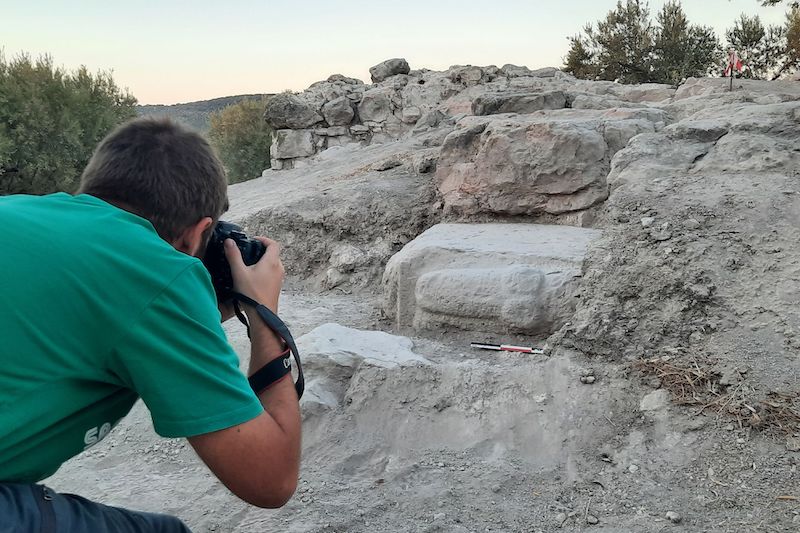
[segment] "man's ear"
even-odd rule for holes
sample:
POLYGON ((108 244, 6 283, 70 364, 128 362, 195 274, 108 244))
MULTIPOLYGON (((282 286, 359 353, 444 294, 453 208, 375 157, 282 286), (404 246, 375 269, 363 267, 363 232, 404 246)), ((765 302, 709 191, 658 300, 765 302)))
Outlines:
POLYGON ((171 243, 177 250, 192 256, 198 257, 206 243, 207 230, 211 227, 213 220, 211 217, 204 217, 196 223, 191 225, 184 229, 180 236, 171 243))

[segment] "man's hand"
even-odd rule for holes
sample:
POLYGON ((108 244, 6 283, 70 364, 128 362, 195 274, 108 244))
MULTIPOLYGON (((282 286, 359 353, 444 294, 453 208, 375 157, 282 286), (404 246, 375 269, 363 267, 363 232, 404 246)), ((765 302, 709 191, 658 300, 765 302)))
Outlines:
POLYGON ((247 267, 243 262, 240 250, 231 239, 227 239, 224 244, 226 257, 230 265, 234 284, 234 289, 240 293, 245 295, 264 305, 277 314, 279 298, 285 274, 284 268, 280 259, 280 246, 276 241, 263 237, 254 237, 266 245, 266 252, 256 264, 247 267))

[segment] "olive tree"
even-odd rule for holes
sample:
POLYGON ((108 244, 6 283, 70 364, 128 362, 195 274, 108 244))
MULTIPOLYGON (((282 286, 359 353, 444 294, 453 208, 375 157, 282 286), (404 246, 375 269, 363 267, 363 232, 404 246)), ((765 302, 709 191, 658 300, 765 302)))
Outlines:
POLYGON ((0 194, 26 193, 31 194, 43 194, 58 191, 72 191, 76 188, 80 174, 91 156, 94 147, 115 126, 135 116, 135 98, 116 85, 111 74, 107 72, 92 74, 84 67, 71 72, 55 66, 50 56, 34 59, 25 53, 8 60, 0 53, 0 194))

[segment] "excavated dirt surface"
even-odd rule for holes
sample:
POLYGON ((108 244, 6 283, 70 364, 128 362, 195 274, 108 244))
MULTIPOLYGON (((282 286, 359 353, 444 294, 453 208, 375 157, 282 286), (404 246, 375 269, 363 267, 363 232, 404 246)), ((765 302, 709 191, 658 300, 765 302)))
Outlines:
MULTIPOLYGON (((564 531, 797 531, 800 527, 798 500, 777 498, 799 496, 798 454, 787 451, 783 439, 748 431, 715 416, 695 415, 692 409, 665 406, 654 411, 639 412, 639 399, 652 390, 629 376, 625 365, 591 362, 564 350, 547 357, 474 351, 468 347, 471 337, 446 331, 436 340, 415 339, 415 350, 435 363, 431 368, 383 369, 363 366, 352 379, 343 408, 304 419, 304 457, 299 491, 288 505, 279 510, 260 510, 242 503, 217 482, 184 440, 164 440, 153 433, 147 410, 140 404, 104 441, 84 455, 67 463, 48 483, 58 491, 75 492, 106 503, 179 516, 196 531, 372 532, 376 531, 513 532, 564 531), (668 511, 680 514, 681 522, 675 525, 665 518, 668 511), (596 376, 593 385, 580 382, 587 375, 596 376)), ((329 320, 364 329, 389 329, 375 310, 378 304, 368 295, 348 295, 333 291, 320 296, 287 291, 282 311, 298 336, 329 320)), ((247 341, 239 324, 226 326, 233 342, 246 361, 247 341)), ((537 339, 514 338, 515 342, 537 343, 537 339)))
MULTIPOLYGON (((611 161, 608 201, 583 222, 604 231, 584 261, 582 285, 574 318, 550 339, 504 337, 444 330, 431 337, 413 337, 414 351, 432 361, 431 366, 388 368, 361 365, 355 370, 339 408, 305 412, 301 481, 295 498, 280 510, 257 510, 232 496, 198 459, 186 441, 158 438, 141 403, 101 444, 63 466, 47 483, 57 490, 75 493, 110 504, 177 515, 197 532, 543 532, 576 531, 633 532, 800 532, 800 420, 791 420, 800 410, 800 343, 800 247, 796 238, 800 217, 800 84, 741 82, 734 93, 725 92, 724 80, 695 80, 679 88, 673 100, 657 104, 672 116, 662 130, 636 136, 611 161), (547 355, 500 354, 469 349, 471 340, 548 346, 547 355)), ((329 321, 358 329, 394 331, 382 314, 377 282, 389 257, 444 216, 431 173, 416 172, 415 158, 440 146, 447 128, 392 144, 324 151, 316 162, 236 186, 230 216, 251 230, 282 240, 290 281, 280 309, 297 337, 329 321)), ((249 346, 239 323, 225 326, 245 365, 249 346)), ((574 82, 576 86, 628 92, 627 87, 574 82)))

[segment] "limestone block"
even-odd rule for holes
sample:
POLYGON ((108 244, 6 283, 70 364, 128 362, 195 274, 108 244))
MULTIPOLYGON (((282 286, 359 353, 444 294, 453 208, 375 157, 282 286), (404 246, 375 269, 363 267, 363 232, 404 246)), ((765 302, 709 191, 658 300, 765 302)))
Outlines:
POLYGON ((311 156, 316 152, 313 136, 311 130, 295 130, 285 129, 276 131, 272 147, 274 145, 273 156, 278 159, 288 159, 311 156))
POLYGON ((468 65, 466 66, 452 66, 448 71, 449 79, 455 84, 459 84, 465 87, 468 87, 477 85, 484 81, 485 71, 480 67, 468 65))
POLYGON ((392 113, 392 105, 391 98, 394 91, 386 88, 378 88, 365 91, 358 107, 359 115, 363 123, 369 121, 376 122, 381 122, 386 120, 392 113))
POLYGON ((327 148, 337 147, 344 146, 357 142, 354 138, 349 135, 343 135, 339 136, 327 137, 327 148))
POLYGON ((308 102, 293 94, 289 93, 280 93, 268 99, 265 110, 265 119, 274 129, 299 129, 306 128, 323 120, 323 117, 318 114, 316 110, 308 102))
POLYGON ((572 308, 564 304, 568 302, 569 286, 579 271, 547 271, 535 266, 518 265, 509 267, 444 269, 424 274, 418 280, 415 291, 417 310, 412 324, 418 329, 431 329, 444 325, 481 330, 487 324, 527 333, 549 333, 553 328, 553 324, 564 324, 571 314, 572 308))
POLYGON ((606 111, 560 110, 551 113, 513 116, 467 117, 460 121, 456 130, 446 136, 437 165, 436 179, 448 212, 475 214, 484 212, 516 215, 527 214, 559 214, 586 209, 605 200, 608 195, 606 180, 612 157, 636 134, 655 131, 655 120, 663 120, 663 111, 647 109, 615 109, 606 111))
POLYGON ((349 131, 348 126, 333 126, 326 128, 320 128, 313 130, 314 134, 320 136, 337 136, 348 135, 349 131))
POLYGON ((327 78, 327 81, 331 83, 343 83, 349 85, 360 85, 364 83, 361 80, 349 77, 339 74, 333 74, 327 78))
POLYGON ((298 350, 302 354, 304 370, 309 379, 306 392, 301 401, 301 407, 306 411, 319 412, 337 407, 341 402, 351 378, 362 365, 391 369, 432 364, 426 358, 413 352, 413 342, 408 338, 377 331, 367 331, 354 329, 328 322, 297 339, 298 350))
POLYGON ((613 97, 581 93, 575 94, 571 101, 571 109, 609 109, 621 107, 633 107, 637 105, 631 102, 627 102, 613 97))
POLYGON ((439 126, 441 122, 445 119, 445 115, 441 111, 437 110, 432 110, 422 115, 416 124, 416 128, 434 128, 439 126))
POLYGON ((422 112, 419 107, 413 106, 409 107, 405 107, 402 111, 401 120, 405 123, 410 124, 414 124, 422 117, 422 112))
POLYGON ((435 172, 440 150, 436 149, 429 149, 414 153, 411 159, 411 167, 416 174, 425 174, 435 172))
POLYGON ((351 123, 355 113, 352 106, 349 98, 343 96, 332 100, 323 105, 322 109, 322 113, 325 120, 330 126, 344 126, 351 123))
POLYGON ((393 139, 400 139, 410 128, 409 126, 403 123, 400 119, 393 115, 390 115, 387 119, 383 126, 383 131, 393 139))
POLYGON ((538 93, 490 93, 479 96, 472 102, 472 111, 474 115, 489 115, 505 113, 531 113, 542 110, 565 109, 567 99, 565 93, 561 91, 549 91, 538 93))
POLYGON ((541 78, 552 78, 556 76, 561 71, 554 67, 544 67, 531 71, 531 76, 541 78))
POLYGON ((603 131, 604 138, 609 148, 610 152, 615 153, 623 149, 633 137, 641 133, 652 133, 656 131, 655 125, 653 122, 642 119, 630 120, 610 121, 604 124, 603 131))
POLYGON ((608 89, 610 93, 625 101, 636 103, 653 102, 659 102, 670 99, 675 96, 676 92, 675 88, 669 85, 663 84, 649 83, 651 84, 631 85, 615 84, 608 89))
POLYGON ((532 71, 526 66, 519 66, 511 64, 507 64, 500 68, 500 73, 505 76, 509 78, 522 77, 532 76, 532 71))
POLYGON ((450 78, 440 73, 432 73, 419 80, 415 83, 410 83, 401 91, 402 97, 401 107, 419 107, 423 113, 438 106, 448 99, 460 93, 464 88, 462 85, 453 83, 450 78))
POLYGON ((525 124, 493 123, 479 123, 458 129, 446 137, 437 166, 437 179, 447 209, 470 213, 485 211, 512 214, 533 214, 539 212, 555 214, 563 212, 563 204, 551 205, 551 196, 573 194, 591 187, 593 192, 576 205, 578 209, 587 208, 605 199, 602 189, 608 169, 607 155, 608 147, 601 133, 586 124, 563 122, 542 122, 525 124))
POLYGON ((384 275, 384 311, 400 326, 411 326, 418 329, 432 329, 444 325, 482 331, 518 332, 528 334, 548 333, 556 330, 571 317, 575 302, 574 294, 581 272, 581 264, 589 243, 600 236, 600 231, 573 227, 526 224, 439 224, 428 230, 407 245, 388 262, 384 275))
POLYGON ((383 81, 392 76, 399 74, 407 74, 411 71, 408 62, 402 58, 393 58, 385 61, 374 66, 369 69, 373 83, 378 83, 383 81))

